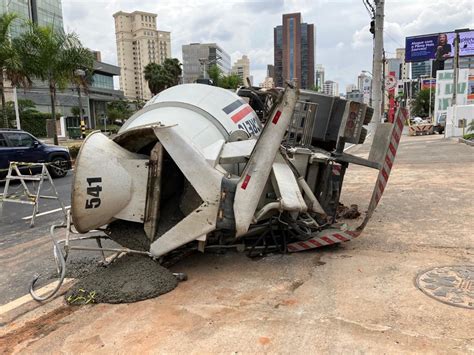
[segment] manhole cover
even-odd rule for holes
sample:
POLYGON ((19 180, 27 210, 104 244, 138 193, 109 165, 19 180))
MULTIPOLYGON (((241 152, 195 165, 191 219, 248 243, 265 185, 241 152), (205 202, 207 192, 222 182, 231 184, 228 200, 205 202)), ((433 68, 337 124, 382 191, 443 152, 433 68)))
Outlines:
POLYGON ((420 290, 429 296, 441 302, 455 306, 474 309, 474 265, 452 266, 438 267, 419 273, 416 279, 416 285, 420 290))

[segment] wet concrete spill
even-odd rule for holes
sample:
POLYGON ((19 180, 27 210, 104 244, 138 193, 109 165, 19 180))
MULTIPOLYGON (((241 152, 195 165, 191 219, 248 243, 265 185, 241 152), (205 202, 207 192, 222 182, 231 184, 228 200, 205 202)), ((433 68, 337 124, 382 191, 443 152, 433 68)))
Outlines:
POLYGON ((175 276, 168 270, 147 256, 126 255, 113 263, 107 267, 97 269, 75 283, 67 292, 65 296, 66 301, 72 305, 76 305, 96 303, 127 303, 134 302, 156 297, 160 295, 171 291, 177 286, 178 282, 175 276))

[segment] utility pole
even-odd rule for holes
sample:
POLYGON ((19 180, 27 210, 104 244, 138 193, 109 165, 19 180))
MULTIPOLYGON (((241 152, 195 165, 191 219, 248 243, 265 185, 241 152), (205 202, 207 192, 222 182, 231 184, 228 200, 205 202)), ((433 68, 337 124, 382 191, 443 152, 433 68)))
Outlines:
POLYGON ((375 30, 373 56, 373 66, 372 71, 373 75, 372 90, 372 103, 374 110, 373 121, 377 124, 381 123, 381 118, 383 87, 382 79, 383 53, 383 34, 384 12, 384 0, 375 0, 375 30))
POLYGON ((452 102, 452 106, 456 106, 457 94, 458 75, 459 61, 459 30, 455 30, 454 48, 453 69, 453 87, 452 102))

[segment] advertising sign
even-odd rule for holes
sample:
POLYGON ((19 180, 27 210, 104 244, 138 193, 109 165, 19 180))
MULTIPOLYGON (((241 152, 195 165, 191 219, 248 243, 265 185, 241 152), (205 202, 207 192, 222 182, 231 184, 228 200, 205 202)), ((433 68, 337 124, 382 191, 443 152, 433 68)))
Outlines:
POLYGON ((430 89, 430 87, 434 90, 436 86, 436 79, 423 79, 421 82, 421 90, 430 89))
MULTIPOLYGON (((454 56, 454 46, 455 32, 448 32, 446 33, 441 33, 410 37, 407 37, 405 43, 405 62, 411 62, 431 60, 443 61, 454 56)), ((474 55, 474 31, 459 32, 460 41, 459 48, 459 56, 470 56, 474 55)))

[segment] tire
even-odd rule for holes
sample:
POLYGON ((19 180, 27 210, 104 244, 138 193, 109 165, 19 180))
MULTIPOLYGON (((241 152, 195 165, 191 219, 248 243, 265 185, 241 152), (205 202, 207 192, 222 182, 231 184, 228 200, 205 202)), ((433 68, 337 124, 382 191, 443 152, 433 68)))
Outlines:
POLYGON ((53 178, 59 178, 64 177, 67 175, 68 169, 68 162, 65 158, 61 157, 54 157, 50 163, 48 167, 50 174, 53 178))

